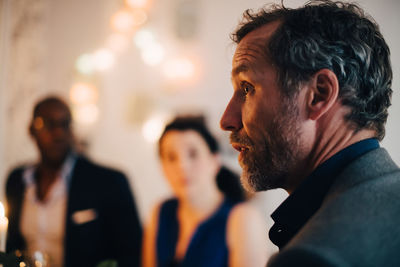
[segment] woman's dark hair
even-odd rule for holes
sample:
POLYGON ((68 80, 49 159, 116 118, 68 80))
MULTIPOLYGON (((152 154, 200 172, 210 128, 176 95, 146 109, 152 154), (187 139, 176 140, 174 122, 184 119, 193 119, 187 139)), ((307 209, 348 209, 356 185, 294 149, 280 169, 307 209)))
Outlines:
POLYGON ((335 73, 338 79, 340 88, 339 95, 342 104, 351 108, 351 112, 347 115, 346 119, 352 122, 356 130, 371 129, 375 131, 378 139, 382 140, 385 134, 385 125, 388 115, 388 108, 391 104, 392 86, 392 72, 390 60, 390 51, 376 23, 356 4, 338 1, 319 0, 308 2, 305 6, 295 9, 287 8, 281 5, 272 5, 257 12, 246 11, 238 28, 232 35, 233 42, 238 43, 249 33, 276 20, 281 23, 271 37, 262 47, 263 55, 268 62, 277 68, 279 84, 285 94, 289 97, 296 95, 302 83, 308 81, 315 73, 324 68, 329 69, 335 73))
MULTIPOLYGON (((213 154, 218 153, 219 149, 218 143, 206 126, 204 116, 178 116, 169 123, 166 126, 163 132, 160 137, 158 145, 159 153, 161 156, 161 144, 163 139, 167 132, 172 130, 183 131, 192 130, 197 132, 206 142, 208 147, 213 154)), ((245 200, 245 194, 239 180, 239 176, 235 173, 224 166, 222 166, 219 171, 216 178, 216 182, 219 189, 224 195, 232 201, 237 202, 245 200)))

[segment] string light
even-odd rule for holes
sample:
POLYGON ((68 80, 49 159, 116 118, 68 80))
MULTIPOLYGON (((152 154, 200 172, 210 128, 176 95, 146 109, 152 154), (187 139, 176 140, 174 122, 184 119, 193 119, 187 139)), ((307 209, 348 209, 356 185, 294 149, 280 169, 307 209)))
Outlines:
POLYGON ((182 79, 189 79, 193 77, 194 75, 195 69, 194 65, 189 59, 185 58, 176 58, 170 60, 166 62, 163 68, 163 72, 166 78, 173 80, 182 79))
POLYGON ((83 55, 79 56, 77 60, 75 65, 77 70, 82 74, 91 75, 94 71, 94 64, 92 56, 89 54, 81 54, 83 55))
POLYGON ((148 142, 153 143, 157 141, 160 137, 162 133, 164 127, 169 118, 168 114, 159 113, 153 115, 143 124, 142 131, 143 136, 148 142))
POLYGON ((114 28, 117 32, 127 32, 131 30, 134 25, 134 18, 131 12, 130 12, 126 10, 121 10, 114 14, 111 20, 111 23, 114 28))
POLYGON ((121 52, 127 47, 129 42, 127 36, 119 33, 112 33, 108 38, 106 42, 109 49, 117 53, 121 52))
POLYGON ((147 19, 147 15, 145 11, 141 9, 136 9, 132 11, 133 25, 137 26, 141 25, 145 23, 147 19))
POLYGON ((135 33, 133 40, 137 47, 143 49, 152 43, 156 42, 155 41, 155 38, 154 33, 147 29, 142 29, 135 33))
POLYGON ((78 106, 74 107, 73 111, 74 115, 74 119, 79 123, 88 125, 92 124, 97 121, 99 115, 99 111, 97 106, 94 104, 85 104, 87 105, 78 106))
POLYGON ((115 59, 114 54, 109 50, 104 48, 98 50, 93 54, 94 64, 95 69, 99 71, 104 71, 109 69, 114 65, 115 59))
POLYGON ((125 2, 127 6, 131 7, 132 8, 143 8, 148 7, 149 3, 149 1, 147 0, 126 0, 125 2))
POLYGON ((143 60, 147 65, 154 66, 160 63, 161 63, 164 58, 165 52, 163 47, 161 44, 154 42, 155 43, 151 43, 141 51, 141 55, 143 60))
MULTIPOLYGON (((157 39, 154 33, 148 29, 140 29, 139 27, 147 21, 148 17, 147 10, 150 4, 150 0, 125 0, 125 7, 114 14, 111 18, 110 23, 114 31, 106 40, 105 46, 90 54, 82 54, 77 60, 75 64, 76 69, 82 74, 89 75, 96 71, 105 71, 111 68, 115 63, 115 55, 128 47, 130 37, 139 49, 144 63, 151 66, 155 66, 163 63, 162 73, 166 79, 180 82, 194 80, 196 68, 194 62, 187 58, 173 58, 165 61, 166 53, 164 46, 157 39)), ((70 95, 71 100, 74 105, 74 114, 78 123, 87 124, 93 124, 98 118, 99 114, 99 110, 96 105, 98 98, 98 92, 96 87, 92 84, 79 82, 71 86, 70 95)), ((158 139, 164 125, 165 117, 157 115, 150 118, 143 126, 142 131, 143 135, 149 142, 153 142, 158 139)))
POLYGON ((70 98, 72 103, 75 104, 79 105, 88 104, 93 104, 97 102, 98 96, 97 88, 96 88, 91 84, 79 82, 80 83, 76 83, 71 87, 70 92, 70 98))

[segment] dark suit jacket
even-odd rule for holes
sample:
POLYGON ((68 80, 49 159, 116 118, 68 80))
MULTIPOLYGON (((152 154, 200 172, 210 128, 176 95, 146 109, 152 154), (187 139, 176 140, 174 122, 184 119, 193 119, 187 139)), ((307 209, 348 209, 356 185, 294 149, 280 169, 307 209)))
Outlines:
MULTIPOLYGON (((114 259, 118 261, 118 266, 139 266, 140 262, 142 231, 136 207, 127 180, 123 174, 117 171, 94 164, 83 157, 78 156, 69 185, 66 220, 64 255, 65 267, 88 267, 95 266, 100 262, 107 259, 114 259), (77 211, 94 211, 97 215, 96 219, 78 225, 72 218, 77 211)), ((7 251, 23 250, 26 245, 20 231, 20 219, 25 187, 22 177, 23 168, 16 168, 8 177, 6 188, 9 214, 9 226, 7 242, 7 251)))
POLYGON ((319 209, 281 251, 270 259, 268 266, 272 267, 281 266, 358 266, 362 267, 375 266, 383 266, 388 267, 400 266, 400 170, 392 160, 384 148, 380 148, 367 153, 349 164, 338 176, 319 209))

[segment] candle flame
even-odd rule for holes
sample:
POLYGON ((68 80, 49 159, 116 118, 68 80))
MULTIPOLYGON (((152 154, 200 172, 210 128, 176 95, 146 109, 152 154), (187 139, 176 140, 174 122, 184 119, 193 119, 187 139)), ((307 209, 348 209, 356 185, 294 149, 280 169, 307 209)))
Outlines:
POLYGON ((0 201, 0 218, 5 216, 5 210, 3 205, 0 201))

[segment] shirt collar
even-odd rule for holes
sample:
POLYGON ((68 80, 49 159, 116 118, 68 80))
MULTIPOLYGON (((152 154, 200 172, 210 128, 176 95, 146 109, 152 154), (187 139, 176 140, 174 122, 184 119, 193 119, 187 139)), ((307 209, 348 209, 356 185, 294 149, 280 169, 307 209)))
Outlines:
MULTIPOLYGON (((71 152, 67 157, 64 162, 62 166, 59 174, 67 186, 68 187, 69 186, 73 170, 77 159, 77 155, 75 152, 71 152)), ((26 168, 23 174, 23 180, 26 187, 30 186, 35 185, 35 181, 34 177, 37 167, 38 166, 34 165, 26 168)))
POLYGON ((345 167, 349 163, 360 156, 374 149, 379 148, 379 143, 377 139, 371 138, 353 144, 337 153, 315 169, 285 201, 273 212, 271 216, 275 223, 269 233, 271 241, 279 247, 283 247, 298 231, 320 207, 328 191, 337 176, 345 167))

